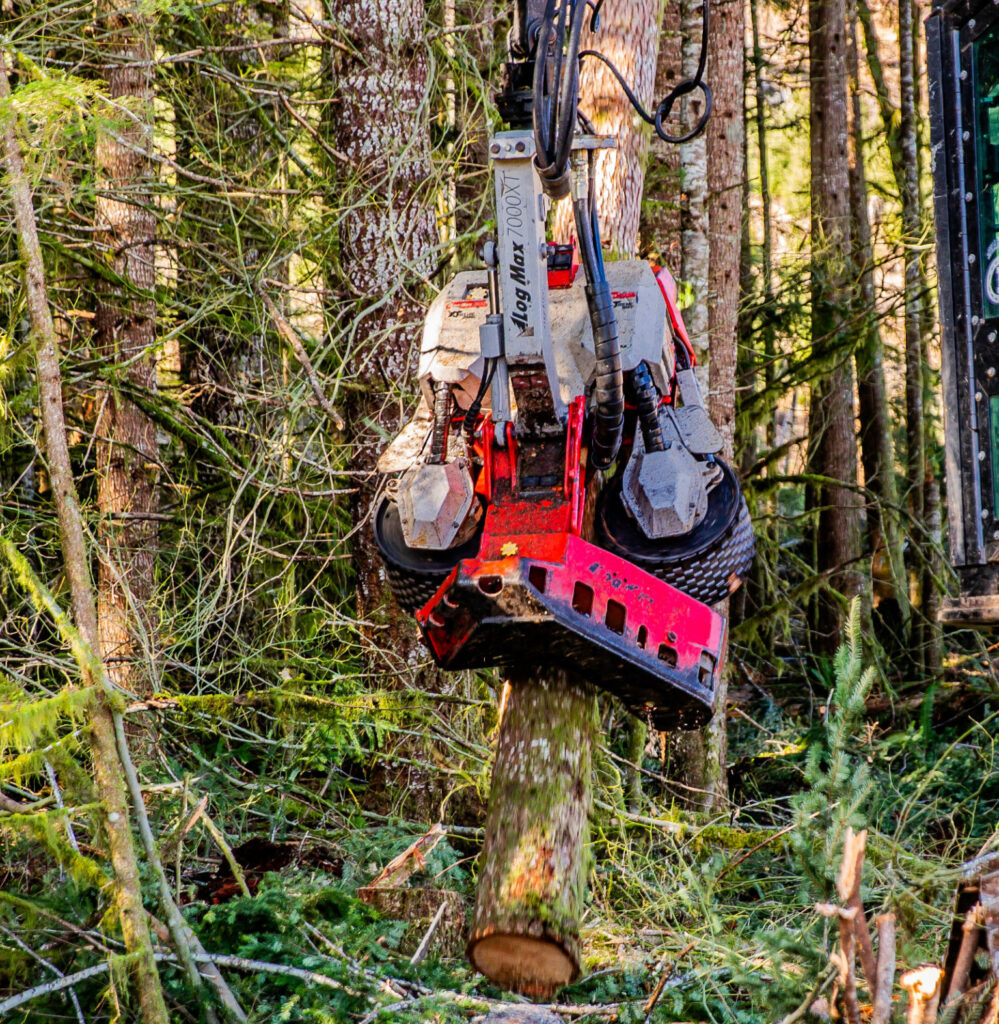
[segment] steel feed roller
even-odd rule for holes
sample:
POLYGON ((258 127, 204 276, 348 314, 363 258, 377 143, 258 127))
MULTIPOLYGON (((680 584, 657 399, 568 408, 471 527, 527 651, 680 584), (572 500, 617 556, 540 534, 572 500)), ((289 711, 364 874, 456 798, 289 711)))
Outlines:
MULTIPOLYGON (((567 666, 618 697, 657 728, 695 728, 710 718, 727 626, 711 606, 735 590, 749 570, 755 550, 753 530, 737 478, 719 456, 723 440, 705 410, 694 369, 694 354, 677 306, 675 284, 667 271, 633 259, 604 263, 595 202, 596 154, 615 140, 595 133, 578 109, 578 67, 583 57, 606 58, 578 47, 586 14, 594 31, 599 9, 579 0, 521 0, 498 106, 510 126, 490 141, 498 237, 482 249, 483 269, 458 273, 432 303, 424 325, 419 366, 421 399, 414 417, 384 452, 377 466, 387 482, 373 515, 374 534, 395 598, 417 621, 436 662, 444 668, 567 666), (551 202, 571 201, 576 235, 570 244, 551 244, 545 234, 551 202)), ((711 107, 702 64, 694 78, 681 82, 652 115, 638 111, 668 141, 686 141, 668 136, 662 124, 677 97, 700 88, 711 107)))

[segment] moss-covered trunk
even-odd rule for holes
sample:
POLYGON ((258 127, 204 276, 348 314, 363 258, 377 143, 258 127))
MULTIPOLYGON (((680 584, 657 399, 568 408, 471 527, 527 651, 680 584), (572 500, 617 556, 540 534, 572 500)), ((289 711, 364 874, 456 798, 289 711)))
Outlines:
POLYGON ((551 671, 540 677, 511 680, 505 702, 494 769, 476 905, 468 947, 469 958, 475 967, 500 986, 534 998, 547 998, 579 975, 579 927, 589 863, 586 847, 592 793, 591 768, 598 721, 594 694, 564 671, 551 671))

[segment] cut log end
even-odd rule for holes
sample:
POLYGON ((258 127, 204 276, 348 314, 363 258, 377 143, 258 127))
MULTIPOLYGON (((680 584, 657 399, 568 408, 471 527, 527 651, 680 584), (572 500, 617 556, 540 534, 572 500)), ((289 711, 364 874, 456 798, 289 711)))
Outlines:
POLYGON ((468 946, 467 955, 475 968, 504 990, 515 991, 532 999, 547 1000, 560 988, 574 981, 580 974, 578 957, 561 943, 551 939, 505 933, 493 933, 480 938, 473 937, 468 946))

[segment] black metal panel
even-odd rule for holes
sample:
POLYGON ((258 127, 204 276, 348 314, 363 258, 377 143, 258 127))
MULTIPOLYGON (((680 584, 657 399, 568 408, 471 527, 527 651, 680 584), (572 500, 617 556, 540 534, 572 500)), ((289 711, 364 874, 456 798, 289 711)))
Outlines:
POLYGON ((999 558, 999 5, 993 0, 951 0, 937 5, 926 26, 941 328, 942 378, 946 433, 946 459, 951 561, 960 571, 963 597, 980 599, 993 590, 999 558))

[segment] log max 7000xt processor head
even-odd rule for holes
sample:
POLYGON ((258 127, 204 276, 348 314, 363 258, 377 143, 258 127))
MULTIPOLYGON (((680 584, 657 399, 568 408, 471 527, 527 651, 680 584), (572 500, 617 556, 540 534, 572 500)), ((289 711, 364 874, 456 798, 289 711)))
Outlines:
MULTIPOLYGON (((596 155, 615 140, 596 135, 578 107, 578 66, 583 57, 606 59, 579 46, 586 16, 594 32, 600 7, 581 0, 520 0, 499 107, 511 127, 490 140, 498 238, 483 248, 484 270, 459 273, 433 302, 424 326, 419 371, 422 399, 415 417, 383 454, 378 469, 390 478, 374 515, 375 537, 396 599, 415 616, 436 662, 445 668, 563 666, 611 692, 659 728, 696 727, 710 717, 725 635, 725 620, 710 608, 738 586, 754 558, 753 531, 737 478, 719 456, 723 441, 705 410, 694 369, 694 355, 677 307, 675 285, 667 272, 638 261, 603 262, 595 202, 596 155), (547 242, 546 221, 552 200, 572 202, 576 239, 560 246, 547 242)), ((680 84, 652 115, 640 113, 668 141, 684 141, 701 129, 711 105, 701 63, 697 76, 680 84), (670 138, 661 125, 679 95, 701 90, 706 116, 686 137, 670 138)))

